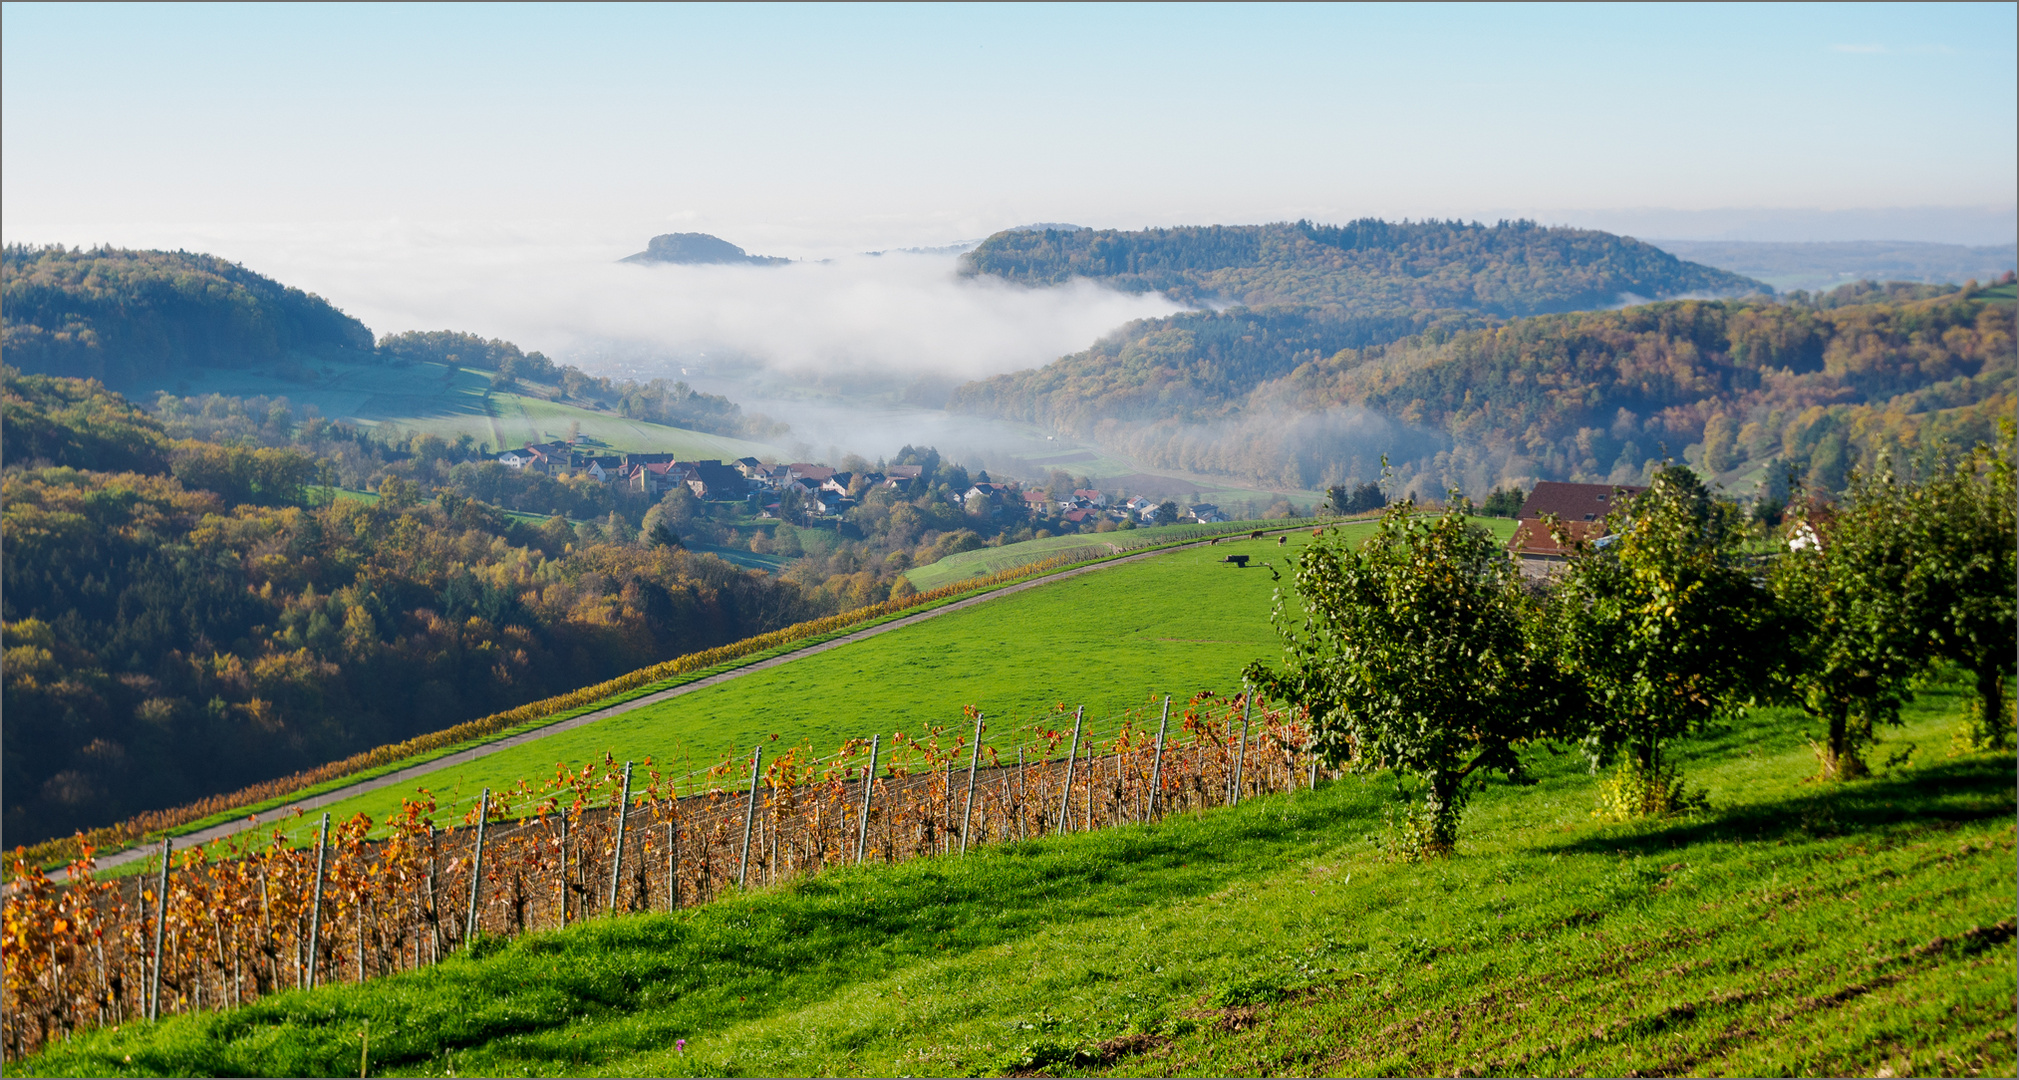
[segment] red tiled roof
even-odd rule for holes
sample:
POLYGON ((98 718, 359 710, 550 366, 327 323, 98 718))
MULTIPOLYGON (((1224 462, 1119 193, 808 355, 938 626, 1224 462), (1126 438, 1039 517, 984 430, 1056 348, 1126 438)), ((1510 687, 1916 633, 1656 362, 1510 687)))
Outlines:
POLYGON ((1622 497, 1637 495, 1645 491, 1645 487, 1629 485, 1583 484, 1544 481, 1538 483, 1525 500, 1517 516, 1521 520, 1537 519, 1546 514, 1555 514, 1566 522, 1599 521, 1615 508, 1622 497))
POLYGON ((1507 547, 1518 557, 1567 557, 1579 542, 1593 539, 1605 535, 1604 522, 1565 521, 1561 524, 1570 545, 1560 544, 1541 520, 1526 520, 1520 522, 1507 547))

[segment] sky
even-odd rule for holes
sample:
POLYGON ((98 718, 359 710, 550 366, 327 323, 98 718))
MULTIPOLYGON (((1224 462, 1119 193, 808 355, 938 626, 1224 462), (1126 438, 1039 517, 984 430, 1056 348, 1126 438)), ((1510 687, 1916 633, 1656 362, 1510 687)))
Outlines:
MULTIPOLYGON (((600 269, 663 231, 709 231, 757 252, 809 259, 967 240, 1032 220, 1116 227, 1362 217, 1527 217, 1656 237, 1797 240, 1880 239, 2009 244, 2019 179, 2019 27, 2013 4, 1622 6, 1017 5, 1013 6, 71 5, 0 5, 0 233, 6 241, 177 247, 215 252, 334 299, 380 331, 456 324, 561 350, 618 333, 575 311, 600 269)), ((1033 336, 1034 357, 1091 321, 1156 310, 1089 293, 1045 316, 995 305, 995 322, 1053 318, 1059 330, 1033 336)), ((698 301, 642 332, 699 341, 723 330, 689 331, 698 301)), ((845 295, 868 263, 843 258, 822 296, 845 295)), ((957 287, 945 269, 911 299, 937 303, 957 287)), ((964 370, 1003 367, 999 351, 959 358, 964 370)), ((942 346, 904 346, 922 364, 942 346)))

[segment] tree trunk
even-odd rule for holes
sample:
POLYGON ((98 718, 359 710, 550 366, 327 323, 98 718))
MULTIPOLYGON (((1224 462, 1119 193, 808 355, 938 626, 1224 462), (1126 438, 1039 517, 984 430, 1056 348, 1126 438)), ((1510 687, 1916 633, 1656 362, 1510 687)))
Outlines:
POLYGON ((2007 723, 2005 697, 2005 680, 1995 669, 1978 671, 1977 686, 1980 708, 1981 742, 1988 748, 2004 749, 2010 741, 2011 730, 2007 723))

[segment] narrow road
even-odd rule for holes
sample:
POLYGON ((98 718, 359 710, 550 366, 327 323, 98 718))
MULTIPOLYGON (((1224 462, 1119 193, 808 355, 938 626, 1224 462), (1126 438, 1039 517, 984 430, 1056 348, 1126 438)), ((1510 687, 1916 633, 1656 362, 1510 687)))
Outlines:
MULTIPOLYGON (((304 799, 259 815, 266 823, 291 814, 297 807, 306 813, 373 791, 405 784, 442 769, 471 762, 505 750, 701 690, 800 659, 1056 581, 1246 535, 1233 533, 1165 548, 1161 548, 1032 579, 855 632, 813 646, 754 663, 604 709, 585 714, 304 799)), ((178 847, 207 844, 258 825, 248 816, 174 838, 178 847)), ((150 843, 99 858, 98 869, 102 871, 156 854, 158 846, 150 843)), ((1313 527, 1308 524, 1263 530, 1267 534, 1283 534, 1313 527)), ((50 873, 51 880, 63 880, 64 870, 50 873)))

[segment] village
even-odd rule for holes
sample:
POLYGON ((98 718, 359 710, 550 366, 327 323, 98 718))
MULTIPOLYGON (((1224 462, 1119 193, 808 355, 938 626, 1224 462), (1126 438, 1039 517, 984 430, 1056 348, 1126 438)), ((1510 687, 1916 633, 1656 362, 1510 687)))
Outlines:
MULTIPOLYGON (((809 462, 767 463, 757 458, 682 460, 670 453, 590 452, 565 441, 529 444, 494 455, 492 460, 510 469, 537 471, 555 477, 584 476, 656 499, 683 485, 704 502, 747 502, 764 518, 838 518, 854 507, 865 493, 883 487, 908 498, 927 480, 921 465, 883 465, 874 470, 843 470, 809 462)), ((1230 519, 1213 503, 1193 503, 1182 507, 1175 501, 1109 494, 1093 488, 1077 489, 1062 497, 1043 489, 1025 489, 1021 484, 994 482, 983 470, 964 491, 947 493, 946 499, 970 515, 992 517, 1015 511, 1031 519, 1052 519, 1069 531, 1096 531, 1105 522, 1113 526, 1224 522, 1230 519)))

